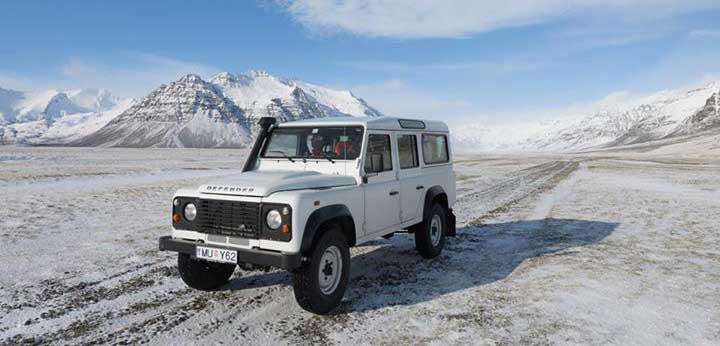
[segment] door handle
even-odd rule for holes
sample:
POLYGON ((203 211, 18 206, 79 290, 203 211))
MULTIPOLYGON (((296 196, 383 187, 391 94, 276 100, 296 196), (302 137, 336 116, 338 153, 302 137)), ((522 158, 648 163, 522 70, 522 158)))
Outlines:
POLYGON ((424 189, 424 186, 420 185, 418 186, 416 186, 416 190, 420 190, 424 189))
POLYGON ((392 191, 390 192, 389 193, 390 196, 398 195, 400 193, 397 191, 392 191))

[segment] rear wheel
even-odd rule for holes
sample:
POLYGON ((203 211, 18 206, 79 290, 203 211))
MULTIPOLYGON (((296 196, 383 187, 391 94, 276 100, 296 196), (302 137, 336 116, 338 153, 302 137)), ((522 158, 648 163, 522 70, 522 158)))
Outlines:
POLYGON ((419 225, 415 227, 415 238, 416 248, 422 257, 433 258, 438 256, 441 252, 444 246, 447 226, 445 209, 439 204, 433 204, 430 212, 427 218, 419 225))
POLYGON ((182 280, 191 288, 202 290, 210 290, 228 282, 235 269, 236 265, 232 264, 218 263, 194 259, 188 254, 179 253, 178 256, 178 267, 182 280))
POLYGON ((304 310, 318 314, 326 314, 336 307, 341 301, 349 281, 350 265, 350 257, 348 241, 338 225, 333 224, 327 227, 309 254, 309 262, 293 272, 293 284, 294 292, 297 302, 304 310))

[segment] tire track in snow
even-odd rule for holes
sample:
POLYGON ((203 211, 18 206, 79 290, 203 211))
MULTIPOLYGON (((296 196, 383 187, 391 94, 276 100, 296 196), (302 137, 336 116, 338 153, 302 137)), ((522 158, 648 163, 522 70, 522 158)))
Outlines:
POLYGON ((540 220, 549 217, 556 202, 565 198, 572 193, 572 189, 578 180, 579 179, 579 175, 586 171, 586 167, 584 163, 579 163, 577 170, 572 172, 566 179, 556 185, 549 193, 543 194, 537 203, 534 209, 526 220, 540 220))
POLYGON ((485 221, 505 212, 512 206, 528 198, 550 190, 556 186, 579 168, 579 161, 554 161, 523 170, 521 175, 513 177, 489 188, 468 193, 458 198, 456 210, 466 219, 459 217, 458 223, 473 226, 482 225, 485 221))

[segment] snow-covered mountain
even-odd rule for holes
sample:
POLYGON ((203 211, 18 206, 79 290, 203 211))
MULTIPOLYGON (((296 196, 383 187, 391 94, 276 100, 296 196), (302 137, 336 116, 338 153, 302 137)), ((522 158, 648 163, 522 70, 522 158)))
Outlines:
POLYGON ((52 90, 35 93, 26 93, 12 90, 0 89, 0 144, 12 143, 38 145, 121 146, 132 147, 241 147, 250 144, 258 118, 270 115, 284 121, 309 118, 343 116, 383 116, 380 112, 348 91, 331 89, 299 81, 275 77, 261 70, 238 74, 220 73, 207 81, 199 76, 190 74, 166 85, 162 85, 139 101, 116 98, 106 90, 83 89, 63 91, 52 90))
POLYGON ((246 145, 249 138, 248 125, 242 110, 230 100, 221 95, 214 85, 195 75, 187 75, 174 82, 160 87, 119 115, 99 130, 72 143, 72 145, 91 146, 154 147, 229 147, 246 145))
POLYGON ((39 92, 24 92, 0 88, 0 144, 16 143, 21 144, 59 144, 87 135, 99 129, 131 104, 134 100, 117 98, 105 90, 83 89, 62 91, 50 90, 39 92))
MULTIPOLYGON (((40 92, 22 92, 0 88, 0 144, 9 144, 151 147, 244 147, 251 142, 259 117, 272 116, 284 121, 309 118, 343 116, 380 116, 384 115, 348 91, 331 89, 299 81, 275 77, 265 72, 250 71, 243 73, 221 73, 207 80, 191 74, 156 89, 139 101, 117 98, 106 90, 52 90, 40 92)), ((693 134, 720 127, 720 82, 711 82, 698 87, 665 91, 639 98, 611 97, 584 109, 548 121, 506 124, 491 126, 464 123, 458 126, 451 124, 453 140, 459 149, 482 151, 575 151, 629 145, 693 134)))
POLYGON ((69 144, 89 146, 170 147, 243 147, 250 143, 259 117, 271 116, 286 121, 309 118, 344 116, 381 116, 382 114, 348 91, 339 91, 301 82, 279 78, 265 72, 251 71, 242 74, 221 73, 207 81, 196 75, 187 75, 172 83, 161 86, 99 130, 69 144))
POLYGON ((221 73, 209 80, 215 85, 221 94, 235 102, 245 113, 248 118, 254 120, 264 116, 274 116, 284 120, 300 119, 311 117, 354 116, 383 116, 379 111, 371 107, 363 100, 345 90, 335 90, 298 81, 275 77, 263 71, 250 71, 242 74, 221 73))
POLYGON ((708 98, 704 106, 683 122, 675 131, 672 135, 684 135, 691 134, 715 128, 720 128, 720 91, 719 91, 712 94, 710 98, 708 98))
POLYGON ((465 125, 453 127, 454 131, 453 139, 458 147, 468 150, 492 151, 496 150, 511 151, 572 151, 635 144, 674 136, 692 134, 719 126, 717 99, 720 88, 720 82, 712 82, 696 88, 664 91, 649 96, 628 100, 598 103, 593 110, 583 114, 566 116, 550 121, 507 124, 496 126, 465 125))

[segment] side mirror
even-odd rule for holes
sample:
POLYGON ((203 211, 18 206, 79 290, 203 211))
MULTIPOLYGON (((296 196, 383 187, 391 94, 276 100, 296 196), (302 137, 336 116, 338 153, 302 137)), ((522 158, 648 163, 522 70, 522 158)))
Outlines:
POLYGON ((377 176, 379 171, 380 172, 384 170, 384 166, 383 162, 384 162, 382 154, 374 153, 367 157, 368 162, 366 163, 370 166, 366 165, 365 174, 362 178, 362 182, 366 184, 369 177, 377 176))

